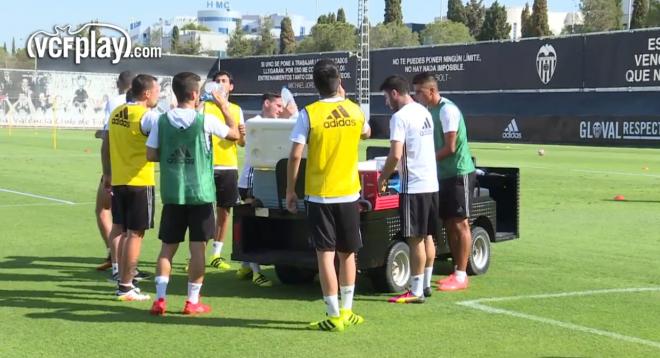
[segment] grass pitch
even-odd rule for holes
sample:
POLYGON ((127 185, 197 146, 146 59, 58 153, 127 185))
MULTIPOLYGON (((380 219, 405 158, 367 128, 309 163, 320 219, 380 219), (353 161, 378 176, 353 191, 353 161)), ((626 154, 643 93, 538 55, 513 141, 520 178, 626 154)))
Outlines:
MULTIPOLYGON (((660 150, 640 149, 544 146, 546 156, 538 156, 539 145, 471 144, 480 165, 521 167, 521 240, 495 244, 489 273, 472 279, 469 291, 448 294, 438 292, 424 305, 392 305, 385 302, 387 295, 375 294, 367 277, 359 277, 355 310, 365 316, 367 323, 339 335, 305 330, 306 323, 323 317, 324 311, 319 285, 285 286, 276 281, 273 269, 266 267, 265 274, 276 282, 273 288, 261 288, 235 278, 235 272, 208 273, 202 293, 215 312, 200 318, 171 313, 164 317, 152 317, 147 313, 151 303, 123 303, 112 300, 113 285, 93 268, 105 254, 95 223, 93 202, 101 170, 99 155, 100 142, 86 131, 59 131, 57 149, 53 150, 50 130, 0 129, 0 357, 69 356, 297 356, 466 356, 508 356, 620 357, 660 355, 660 188, 660 150), (618 193, 626 197, 624 203, 611 200, 618 193)), ((169 311, 180 310, 185 299, 186 278, 182 268, 186 253, 182 245, 169 286, 169 311)), ((140 267, 152 272, 160 243, 154 230, 147 232, 140 267)), ((153 282, 142 284, 143 290, 154 294, 153 282)), ((446 271, 448 264, 438 264, 436 272, 446 271)), ((228 257, 231 246, 223 251, 228 257)))

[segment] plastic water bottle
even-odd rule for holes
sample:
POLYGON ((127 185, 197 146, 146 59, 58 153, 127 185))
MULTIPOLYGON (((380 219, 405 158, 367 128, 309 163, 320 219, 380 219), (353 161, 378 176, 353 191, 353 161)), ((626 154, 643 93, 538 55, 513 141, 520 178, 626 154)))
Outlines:
POLYGON ((213 81, 209 81, 211 82, 208 82, 204 85, 203 92, 201 96, 201 100, 204 101, 213 101, 214 99, 212 93, 216 91, 219 91, 224 94, 223 92, 224 90, 222 85, 213 81))

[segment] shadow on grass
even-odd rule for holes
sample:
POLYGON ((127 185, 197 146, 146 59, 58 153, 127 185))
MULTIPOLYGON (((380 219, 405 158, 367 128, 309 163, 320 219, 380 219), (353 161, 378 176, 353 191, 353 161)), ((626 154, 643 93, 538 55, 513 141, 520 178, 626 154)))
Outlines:
POLYGON ((86 300, 90 298, 86 295, 75 295, 64 292, 42 291, 22 291, 0 290, 0 306, 31 309, 38 312, 27 313, 26 317, 37 319, 53 319, 91 323, 129 323, 140 322, 149 324, 180 325, 192 325, 214 327, 238 327, 243 328, 266 329, 293 330, 293 331, 306 330, 305 326, 308 322, 262 319, 251 319, 227 317, 217 317, 207 316, 195 317, 174 313, 169 313, 164 317, 152 317, 147 310, 130 307, 131 303, 110 304, 117 302, 108 297, 108 305, 74 302, 70 300, 86 300), (70 301, 63 302, 57 301, 63 298, 70 301), (48 312, 39 312, 47 309, 48 312))
POLYGON ((659 204, 660 200, 652 200, 634 199, 632 200, 628 199, 620 200, 608 199, 602 199, 602 201, 607 202, 626 203, 642 203, 659 204))

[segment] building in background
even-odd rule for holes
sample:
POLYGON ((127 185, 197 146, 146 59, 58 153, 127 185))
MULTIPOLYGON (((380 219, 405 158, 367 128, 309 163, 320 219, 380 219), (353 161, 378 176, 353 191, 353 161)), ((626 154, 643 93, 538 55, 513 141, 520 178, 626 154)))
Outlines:
POLYGON ((132 20, 129 25, 129 33, 134 44, 145 46, 161 46, 165 52, 171 51, 172 30, 176 25, 179 29, 179 38, 181 42, 190 41, 200 41, 200 53, 225 57, 230 36, 234 32, 239 21, 248 38, 254 38, 258 37, 266 21, 270 21, 272 27, 271 34, 274 38, 279 38, 281 30, 281 21, 287 16, 291 19, 294 32, 299 39, 308 35, 315 22, 306 20, 303 16, 287 14, 288 15, 274 14, 264 16, 249 14, 243 15, 239 12, 232 9, 230 1, 226 0, 220 1, 207 0, 205 9, 198 10, 197 16, 178 16, 171 19, 162 19, 147 27, 142 20, 132 20), (180 30, 184 25, 191 24, 202 25, 208 28, 211 32, 195 30, 180 30))
MULTIPOLYGON (((548 11, 548 24, 551 31, 555 36, 561 35, 564 28, 568 26, 584 24, 581 12, 558 12, 548 11)), ((521 38, 521 25, 520 23, 523 7, 512 7, 506 9, 507 15, 507 21, 511 26, 510 38, 515 40, 521 38)))

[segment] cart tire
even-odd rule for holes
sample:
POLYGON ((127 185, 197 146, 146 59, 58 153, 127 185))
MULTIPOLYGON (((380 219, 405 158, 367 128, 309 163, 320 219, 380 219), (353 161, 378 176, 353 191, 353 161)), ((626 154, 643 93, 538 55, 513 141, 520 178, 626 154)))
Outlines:
POLYGON ((471 275, 481 275, 487 273, 490 263, 491 251, 489 234, 484 228, 477 226, 473 227, 471 232, 472 236, 472 248, 471 253, 468 259, 467 273, 471 275))
POLYGON ((313 282, 316 272, 315 270, 296 267, 283 265, 275 265, 275 272, 280 282, 284 284, 305 284, 313 282))
POLYGON ((411 275, 410 253, 409 246, 403 241, 396 241, 391 247, 387 255, 384 267, 377 268, 370 271, 370 277, 375 289, 382 292, 401 292, 407 288, 411 275))

